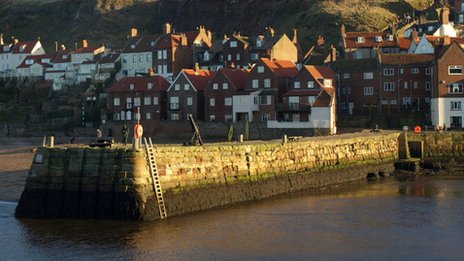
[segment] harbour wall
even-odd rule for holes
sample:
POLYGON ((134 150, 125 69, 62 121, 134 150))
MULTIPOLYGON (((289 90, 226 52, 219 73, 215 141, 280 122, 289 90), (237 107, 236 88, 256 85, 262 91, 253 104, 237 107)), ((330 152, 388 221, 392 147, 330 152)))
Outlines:
MULTIPOLYGON (((159 174, 168 217, 234 203, 265 198, 279 194, 311 188, 321 187, 364 178, 370 172, 387 172, 392 170, 393 163, 398 157, 398 133, 375 134, 367 133, 363 135, 343 135, 330 137, 308 138, 294 142, 282 143, 277 141, 246 143, 210 144, 203 146, 183 146, 161 145, 155 148, 156 165, 159 174)), ((38 148, 26 181, 26 185, 16 210, 16 217, 43 218, 118 219, 129 220, 153 220, 159 218, 158 208, 144 150, 135 150, 123 148, 104 149, 73 146, 61 146, 53 148, 38 148)))

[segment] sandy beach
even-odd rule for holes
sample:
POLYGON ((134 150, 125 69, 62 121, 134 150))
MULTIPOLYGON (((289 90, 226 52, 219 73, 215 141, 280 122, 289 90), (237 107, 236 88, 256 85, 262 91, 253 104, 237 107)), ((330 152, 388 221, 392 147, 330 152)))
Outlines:
POLYGON ((27 174, 32 162, 33 154, 32 150, 41 144, 41 138, 28 138, 6 137, 0 137, 0 201, 8 201, 17 202, 19 199, 24 187, 27 174))

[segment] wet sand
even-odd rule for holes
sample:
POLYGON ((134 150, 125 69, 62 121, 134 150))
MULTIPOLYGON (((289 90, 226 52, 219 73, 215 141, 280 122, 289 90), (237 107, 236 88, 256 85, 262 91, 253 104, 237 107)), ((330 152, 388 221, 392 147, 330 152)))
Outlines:
POLYGON ((8 201, 17 202, 19 199, 24 187, 28 171, 32 162, 33 155, 33 149, 42 143, 39 138, 27 138, 5 137, 0 137, 0 201, 8 201))

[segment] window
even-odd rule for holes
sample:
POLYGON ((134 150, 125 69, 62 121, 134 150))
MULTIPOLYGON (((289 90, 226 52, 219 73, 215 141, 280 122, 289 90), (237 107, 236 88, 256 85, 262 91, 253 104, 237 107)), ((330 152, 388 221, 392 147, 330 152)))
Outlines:
POLYGON ((191 97, 187 97, 187 106, 192 106, 193 104, 193 98, 191 97))
POLYGON ((340 106, 342 109, 346 109, 346 103, 345 102, 341 102, 340 105, 340 106))
POLYGON ((237 41, 231 41, 230 43, 230 47, 233 48, 237 47, 237 41))
POLYGON ((153 61, 152 60, 152 54, 150 53, 148 53, 146 57, 146 61, 149 62, 153 61))
POLYGON ((314 81, 308 81, 307 84, 307 88, 314 88, 314 81))
POLYGON ((425 84, 425 90, 428 91, 431 89, 431 82, 430 81, 426 81, 425 84))
POLYGON ((299 89, 300 87, 300 82, 299 81, 295 81, 294 83, 294 87, 295 89, 299 89))
POLYGON ((323 82, 324 86, 327 87, 332 87, 332 80, 328 79, 324 79, 323 82))
POLYGON ((425 68, 425 75, 431 75, 431 68, 425 68))
POLYGON ((136 97, 135 99, 134 97, 134 106, 136 107, 140 107, 141 103, 141 98, 140 97, 136 97))
POLYGON ((152 100, 151 97, 144 97, 144 105, 151 105, 152 104, 152 100))
POLYGON ((215 115, 209 115, 209 120, 211 121, 215 121, 215 117, 216 119, 215 115))
POLYGON ((258 60, 259 58, 258 54, 256 53, 251 53, 251 60, 258 60))
POLYGON ((147 86, 148 91, 149 90, 153 89, 153 83, 148 83, 147 86))
POLYGON ((232 55, 230 54, 228 54, 227 59, 229 61, 233 60, 232 59, 232 55))
POLYGON ((120 114, 119 113, 115 113, 114 115, 113 113, 113 120, 117 121, 120 120, 120 114))
POLYGON ((162 57, 165 61, 167 58, 167 50, 163 50, 162 53, 162 57))
POLYGON ((190 85, 188 84, 184 84, 184 90, 187 91, 190 89, 190 85))
POLYGON ((133 55, 133 63, 136 63, 137 61, 137 55, 133 55))
POLYGON ((215 106, 215 98, 210 98, 209 103, 210 106, 215 106))
POLYGON ((228 122, 232 121, 233 119, 233 118, 232 114, 225 114, 225 121, 228 122))
POLYGON ((270 114, 262 114, 261 117, 261 121, 266 121, 270 120, 270 114))
POLYGON ((218 83, 213 83, 213 90, 218 90, 218 83))
POLYGON ((395 99, 391 99, 390 102, 391 105, 396 105, 397 104, 397 100, 395 99))
POLYGON ((162 50, 158 50, 157 52, 157 56, 158 60, 161 60, 162 58, 162 50))
POLYGON ((425 103, 430 103, 430 97, 425 97, 425 103))
POLYGON ((373 72, 366 72, 363 74, 363 78, 366 79, 373 79, 373 72))
POLYGON ((174 86, 176 91, 179 91, 180 89, 180 84, 175 84, 175 86, 174 86))
POLYGON ((413 88, 416 89, 418 88, 418 83, 419 82, 415 81, 413 83, 413 88))
POLYGON ((387 68, 383 69, 383 72, 384 76, 393 76, 394 74, 394 69, 390 68, 387 68))
POLYGON ((382 36, 375 36, 374 38, 375 42, 379 43, 383 41, 383 40, 382 36))
POLYGON ((349 79, 350 78, 350 74, 348 73, 344 73, 343 75, 343 79, 349 79))
POLYGON ((162 65, 159 65, 157 66, 158 70, 158 74, 163 74, 163 69, 162 65))
POLYGON ((264 66, 258 66, 257 68, 257 72, 260 73, 264 73, 264 66))
POLYGON ((113 101, 113 105, 116 106, 120 106, 120 98, 114 98, 113 101))
POLYGON ((260 96, 260 104, 263 105, 271 105, 271 96, 267 95, 262 95, 264 96, 260 96))
POLYGON ((356 37, 356 42, 359 43, 364 43, 365 42, 365 38, 361 36, 357 36, 359 37, 356 37))
POLYGON ((408 82, 406 81, 402 84, 404 85, 404 89, 408 89, 408 82))
POLYGON ((394 89, 394 82, 385 82, 384 85, 384 91, 394 91, 395 87, 394 89))
POLYGON ((411 68, 411 74, 419 74, 419 68, 411 68))
POLYGON ((148 120, 152 119, 152 116, 150 112, 146 113, 145 119, 146 118, 148 120))
POLYGON ((365 96, 369 96, 374 95, 374 88, 372 87, 364 87, 364 94, 365 96))
POLYGON ((384 98, 382 98, 381 103, 383 105, 388 105, 388 99, 384 98))
POLYGON ((236 56, 236 60, 239 61, 240 61, 240 53, 237 53, 236 56))
POLYGON ((232 106, 232 98, 228 97, 229 98, 224 98, 224 105, 227 106, 232 106))
POLYGON ((163 65, 162 67, 163 73, 167 73, 167 65, 163 65))
POLYGON ((264 88, 270 88, 271 86, 271 80, 269 79, 264 79, 264 88))
POLYGON ((126 109, 132 109, 133 105, 132 107, 132 100, 129 96, 127 99, 126 97, 126 109))
POLYGON ((141 54, 139 56, 139 61, 140 63, 143 62, 144 58, 144 56, 145 55, 141 54))
POLYGON ((454 111, 459 111, 463 110, 461 108, 461 101, 451 101, 450 104, 451 110, 454 111))
POLYGON ((179 114, 177 113, 171 113, 171 117, 170 117, 172 121, 175 121, 180 119, 179 114))
POLYGON ((225 90, 229 89, 228 88, 228 83, 223 83, 222 85, 222 89, 225 90))
POLYGON ((259 84, 258 80, 259 79, 253 79, 252 82, 252 88, 256 89, 256 87, 257 89, 259 84))
POLYGON ((403 97, 403 105, 410 105, 411 104, 411 100, 410 97, 403 97))
POLYGON ((153 97, 153 105, 158 105, 159 103, 159 98, 157 97, 153 97))
POLYGON ((453 65, 448 67, 448 71, 449 75, 462 75, 462 66, 458 65, 453 65))
POLYGON ((307 99, 309 104, 312 106, 316 99, 316 96, 308 96, 307 99))
POLYGON ((129 89, 132 90, 134 89, 134 84, 131 83, 129 86, 129 89))
POLYGON ((452 83, 454 84, 451 84, 449 89, 449 93, 463 93, 463 88, 462 84, 456 83, 452 83))

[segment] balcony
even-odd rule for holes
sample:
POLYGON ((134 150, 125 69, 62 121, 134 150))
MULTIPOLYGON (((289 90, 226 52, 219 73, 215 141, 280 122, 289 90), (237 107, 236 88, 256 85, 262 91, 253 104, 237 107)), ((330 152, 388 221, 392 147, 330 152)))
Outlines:
POLYGON ((177 111, 180 110, 180 104, 178 103, 170 103, 169 106, 169 110, 173 111, 177 111))
POLYGON ((285 103, 283 104, 277 104, 277 111, 282 112, 311 112, 311 105, 306 103, 305 104, 297 103, 285 103))

